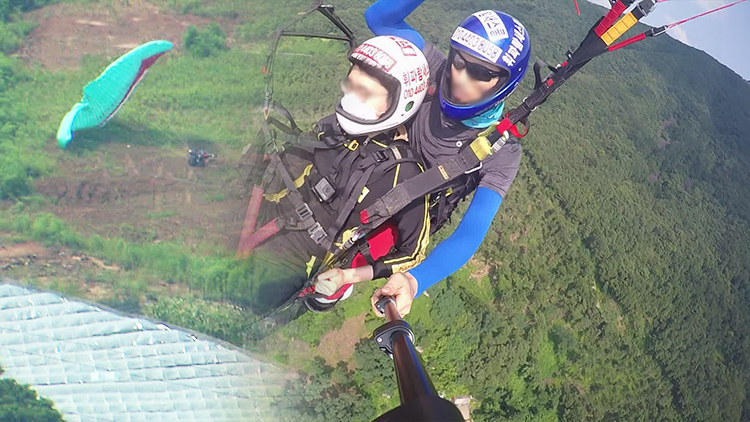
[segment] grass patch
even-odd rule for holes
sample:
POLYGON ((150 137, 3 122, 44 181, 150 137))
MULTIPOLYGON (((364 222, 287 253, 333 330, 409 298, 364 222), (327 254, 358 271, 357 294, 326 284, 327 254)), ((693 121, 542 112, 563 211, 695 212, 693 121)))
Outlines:
POLYGON ((167 218, 179 215, 179 212, 173 211, 168 211, 164 212, 150 212, 147 214, 147 218, 152 219, 158 219, 167 218))

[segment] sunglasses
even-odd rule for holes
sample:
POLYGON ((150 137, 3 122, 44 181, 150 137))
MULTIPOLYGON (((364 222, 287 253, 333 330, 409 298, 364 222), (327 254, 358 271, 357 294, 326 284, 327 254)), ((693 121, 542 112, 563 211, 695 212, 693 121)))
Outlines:
POLYGON ((486 82, 490 81, 494 78, 499 78, 503 76, 504 72, 487 68, 481 65, 464 59, 464 57, 455 50, 451 51, 452 58, 451 62, 453 67, 459 70, 465 69, 470 77, 475 80, 486 82))

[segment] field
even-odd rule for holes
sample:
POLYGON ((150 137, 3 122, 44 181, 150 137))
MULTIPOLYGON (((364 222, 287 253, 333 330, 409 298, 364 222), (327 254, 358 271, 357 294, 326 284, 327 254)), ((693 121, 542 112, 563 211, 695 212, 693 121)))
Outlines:
MULTIPOLYGON (((174 4, 137 1, 75 1, 53 4, 24 14, 22 18, 35 24, 13 56, 20 60, 30 78, 27 83, 13 87, 17 110, 24 110, 19 130, 35 138, 24 151, 38 150, 23 162, 41 170, 31 181, 32 196, 0 200, 0 275, 34 286, 110 305, 128 312, 139 312, 195 328, 242 345, 240 340, 222 328, 196 326, 195 320, 180 321, 180 297, 193 301, 225 299, 226 294, 216 281, 236 247, 248 200, 247 189, 237 180, 243 170, 243 147, 254 140, 261 117, 264 77, 260 69, 266 54, 266 34, 253 35, 262 29, 243 29, 237 17, 197 16, 174 4), (80 89, 113 58, 142 43, 155 39, 166 39, 176 47, 155 65, 117 116, 104 127, 77 133, 68 150, 58 149, 53 135, 62 115, 80 96, 80 89), (230 51, 203 58, 187 53, 183 39, 191 24, 202 29, 215 21, 227 35, 224 41, 230 51), (203 148, 217 156, 204 167, 187 166, 187 148, 203 148)), ((363 327, 366 294, 358 293, 357 316, 321 340, 319 347, 280 334, 253 348, 282 364, 293 358, 326 356, 330 364, 352 359, 355 343, 370 332, 363 327)), ((293 72, 279 72, 275 93, 306 126, 322 114, 318 98, 299 100, 290 82, 304 83, 316 73, 295 68, 293 72)), ((331 72, 346 71, 340 56, 314 58, 312 51, 340 52, 342 47, 318 41, 285 41, 280 45, 277 63, 281 66, 300 56, 331 72)), ((217 306, 204 306, 209 323, 227 309, 217 301, 217 306)), ((336 86, 321 91, 335 97, 336 86)))
MULTIPOLYGON (((163 242, 185 245, 188 250, 211 250, 213 255, 231 255, 236 246, 248 197, 237 179, 241 169, 242 148, 255 137, 259 120, 264 75, 260 71, 266 40, 246 41, 237 49, 224 55, 233 55, 232 64, 193 57, 184 50, 183 38, 189 26, 205 27, 209 22, 217 22, 228 35, 225 46, 233 46, 238 19, 199 17, 158 3, 113 1, 109 2, 63 2, 26 13, 23 18, 36 25, 15 54, 38 79, 27 91, 21 101, 30 108, 26 118, 48 129, 37 132, 35 144, 44 154, 28 158, 46 169, 32 183, 38 197, 33 203, 15 203, 31 213, 50 213, 64 220, 68 227, 84 239, 94 235, 121 238, 128 242, 157 244, 163 242), (76 100, 84 82, 91 79, 108 59, 151 39, 167 39, 175 45, 175 49, 155 66, 116 119, 103 128, 78 133, 66 152, 57 148, 51 130, 68 106, 76 100), (202 148, 219 156, 203 167, 187 166, 187 148, 202 148), (212 89, 218 82, 222 90, 235 92, 233 96, 223 97, 212 89), (228 79, 239 80, 233 86, 228 79), (186 120, 198 125, 184 125, 186 120)), ((310 54, 296 52, 303 43, 282 43, 279 62, 283 65, 285 57, 310 54)), ((47 279, 44 265, 35 269, 35 278, 47 279)), ((291 92, 282 86, 279 90, 280 98, 291 92)), ((1 205, 6 211, 14 205, 11 200, 1 205)), ((137 299, 142 305, 146 298, 142 295, 137 299)), ((93 299, 102 299, 101 291, 93 299)))

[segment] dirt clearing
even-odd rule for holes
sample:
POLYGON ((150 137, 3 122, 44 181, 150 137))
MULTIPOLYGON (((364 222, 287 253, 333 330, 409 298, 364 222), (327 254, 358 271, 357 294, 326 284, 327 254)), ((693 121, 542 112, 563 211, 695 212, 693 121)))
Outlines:
POLYGON ((29 13, 24 17, 37 23, 37 27, 27 38, 18 55, 31 63, 38 63, 49 69, 77 68, 83 55, 100 55, 113 56, 120 55, 137 46, 146 42, 160 39, 172 42, 177 50, 182 47, 182 38, 188 26, 192 25, 201 26, 213 21, 218 22, 228 34, 236 24, 226 19, 209 19, 186 14, 179 15, 161 10, 153 4, 140 0, 132 0, 125 2, 85 3, 62 3, 44 7, 29 13))
POLYGON ((320 343, 317 348, 317 352, 325 359, 328 364, 333 366, 340 361, 349 361, 355 349, 356 343, 368 334, 364 330, 364 323, 367 312, 363 312, 355 317, 346 320, 339 329, 328 332, 321 339, 320 343))
POLYGON ((73 223, 77 231, 87 236, 94 233, 104 236, 120 236, 131 242, 179 240, 189 244, 208 242, 225 246, 228 251, 234 251, 248 201, 231 194, 228 187, 236 176, 226 170, 227 164, 220 158, 211 161, 203 168, 188 167, 186 156, 182 149, 169 150, 149 147, 128 147, 118 144, 109 144, 105 155, 94 155, 82 163, 80 158, 61 156, 59 160, 59 170, 55 175, 36 180, 36 190, 52 201, 46 210, 73 223))

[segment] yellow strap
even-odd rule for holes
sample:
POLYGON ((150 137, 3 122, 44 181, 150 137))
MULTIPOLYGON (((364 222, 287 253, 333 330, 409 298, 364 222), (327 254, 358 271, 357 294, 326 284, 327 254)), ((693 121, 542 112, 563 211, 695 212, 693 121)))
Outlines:
POLYGON ((360 203, 361 203, 370 191, 366 186, 364 186, 361 194, 359 197, 357 202, 360 203))
POLYGON ((487 128, 481 132, 476 136, 480 137, 485 137, 489 135, 496 127, 499 123, 498 121, 494 122, 487 128))
POLYGON ((487 139, 487 136, 494 131, 499 122, 493 122, 490 126, 478 134, 476 139, 470 144, 470 147, 480 161, 484 160, 488 155, 492 154, 492 146, 487 139))
POLYGON ((610 45, 629 29, 638 21, 631 12, 623 17, 618 21, 607 31, 600 38, 605 42, 608 47, 610 45))
POLYGON ((334 256, 331 252, 327 252, 322 262, 324 267, 329 265, 331 264, 331 260, 334 256))
MULTIPOLYGON (((304 183, 305 177, 309 176, 313 167, 312 163, 305 168, 303 172, 298 178, 294 180, 294 184, 297 188, 301 187, 304 183)), ((264 194, 264 198, 268 201, 278 203, 281 199, 287 195, 287 189, 286 188, 275 194, 264 194)))
POLYGON ((393 264, 391 267, 393 272, 402 272, 414 267, 423 261, 425 257, 425 252, 429 243, 430 225, 429 204, 429 200, 428 196, 425 196, 423 223, 415 249, 411 255, 382 261, 385 264, 393 264))
POLYGON ((316 260, 316 256, 311 256, 311 258, 306 264, 306 272, 308 279, 311 275, 311 271, 312 273, 313 266, 316 260))

